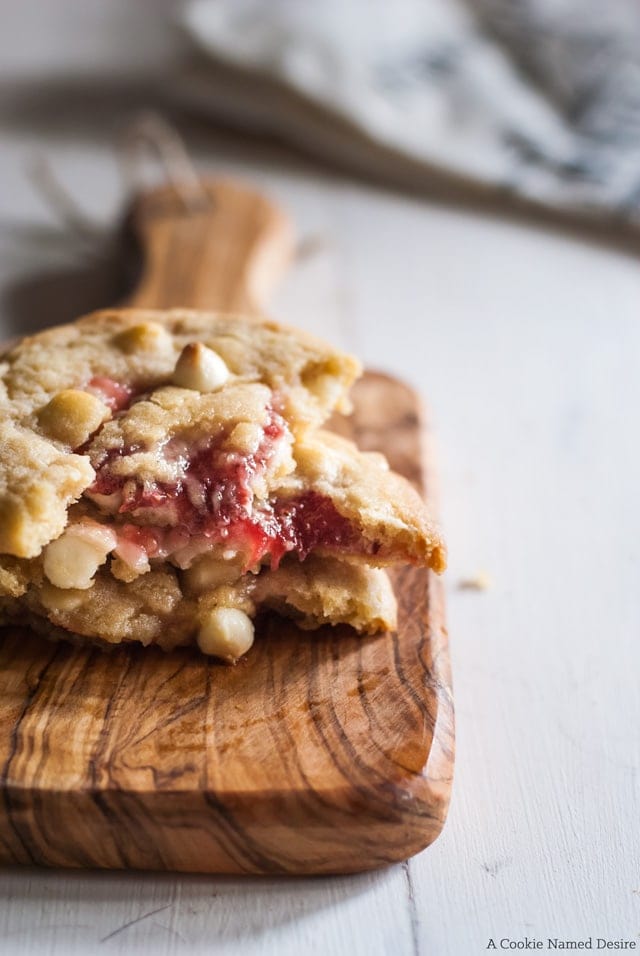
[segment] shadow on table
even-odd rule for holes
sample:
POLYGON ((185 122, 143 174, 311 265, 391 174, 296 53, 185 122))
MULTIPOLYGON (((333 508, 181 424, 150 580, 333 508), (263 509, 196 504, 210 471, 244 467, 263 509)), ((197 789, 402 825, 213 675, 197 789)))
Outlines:
POLYGON ((45 328, 71 321, 94 310, 111 307, 124 299, 135 286, 141 263, 140 253, 121 221, 114 217, 114 226, 90 246, 82 246, 60 227, 44 227, 39 225, 0 223, 3 249, 9 247, 12 255, 7 257, 20 263, 12 273, 5 273, 0 292, 1 336, 4 340, 31 334, 45 328), (32 263, 39 259, 42 265, 34 271, 25 272, 21 261, 32 263))
POLYGON ((116 262, 99 260, 56 271, 49 271, 11 279, 5 284, 0 301, 0 307, 3 317, 2 337, 6 339, 30 334, 50 326, 69 322, 91 311, 110 306, 120 299, 125 290, 116 262))

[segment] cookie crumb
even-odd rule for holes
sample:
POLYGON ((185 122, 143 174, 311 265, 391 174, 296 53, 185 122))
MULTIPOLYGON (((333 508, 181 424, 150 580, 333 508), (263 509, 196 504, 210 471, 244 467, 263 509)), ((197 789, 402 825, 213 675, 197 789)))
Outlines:
POLYGON ((491 588, 493 583, 491 576, 485 570, 481 570, 471 577, 461 579, 458 583, 458 590, 466 590, 485 591, 491 588))

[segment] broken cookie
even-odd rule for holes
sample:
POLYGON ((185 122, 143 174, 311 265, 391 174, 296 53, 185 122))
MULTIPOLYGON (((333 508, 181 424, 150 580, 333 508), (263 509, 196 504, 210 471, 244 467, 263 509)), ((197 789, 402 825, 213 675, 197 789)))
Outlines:
POLYGON ((129 640, 171 648, 196 642, 202 651, 234 662, 252 645, 254 616, 264 607, 292 617, 304 628, 344 623, 363 633, 395 626, 395 600, 383 567, 401 562, 443 570, 445 548, 422 500, 407 481, 390 471, 383 455, 362 453, 351 443, 320 428, 334 410, 348 411, 348 390, 360 371, 358 362, 304 333, 261 319, 187 311, 116 310, 97 313, 22 341, 5 356, 0 371, 0 611, 2 622, 25 621, 44 633, 118 644, 129 640))

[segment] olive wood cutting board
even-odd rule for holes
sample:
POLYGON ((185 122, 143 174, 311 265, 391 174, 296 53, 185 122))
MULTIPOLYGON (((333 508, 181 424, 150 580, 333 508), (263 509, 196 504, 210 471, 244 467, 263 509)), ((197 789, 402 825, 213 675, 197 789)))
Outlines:
MULTIPOLYGON (((135 868, 224 873, 297 874, 356 872, 404 859, 433 842, 443 826, 449 800, 454 756, 453 712, 441 583, 432 572, 403 566, 390 572, 400 608, 397 632, 360 638, 347 627, 307 632, 273 615, 261 621, 252 650, 233 668, 186 649, 166 654, 156 648, 122 647, 110 651, 50 642, 24 630, 4 630, 0 645, 0 862, 72 867, 135 868)), ((191 307, 259 311, 291 250, 291 231, 286 217, 262 196, 230 182, 210 182, 195 196, 169 186, 144 194, 133 207, 128 224, 144 251, 142 274, 130 303, 140 307, 191 307)), ((333 424, 364 448, 382 450, 396 469, 425 491, 433 481, 419 401, 409 386, 382 374, 367 373, 354 390, 354 414, 333 424)))

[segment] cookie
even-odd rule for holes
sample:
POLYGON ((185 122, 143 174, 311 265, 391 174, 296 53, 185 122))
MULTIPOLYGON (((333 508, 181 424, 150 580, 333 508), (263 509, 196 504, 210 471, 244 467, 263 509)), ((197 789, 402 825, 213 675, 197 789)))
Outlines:
POLYGON ((320 428, 334 410, 348 410, 348 389, 361 370, 357 361, 308 335, 267 320, 192 311, 113 310, 97 313, 24 340, 3 357, 0 380, 0 613, 7 622, 26 614, 43 630, 113 643, 135 641, 169 648, 196 641, 203 651, 234 661, 252 644, 254 617, 264 607, 292 616, 304 627, 346 623, 364 633, 394 625, 395 603, 382 567, 402 561, 443 570, 445 547, 419 496, 404 479, 390 471, 382 455, 361 453, 353 444, 320 428))

